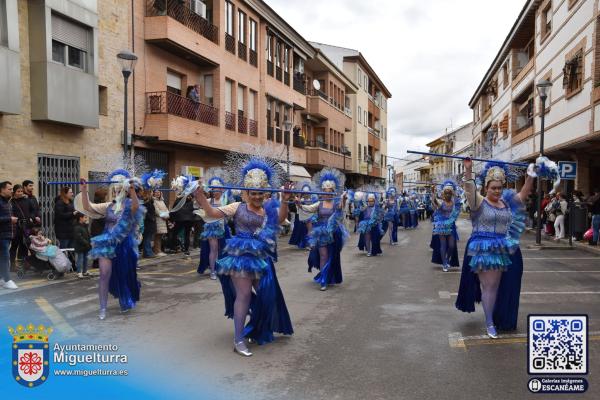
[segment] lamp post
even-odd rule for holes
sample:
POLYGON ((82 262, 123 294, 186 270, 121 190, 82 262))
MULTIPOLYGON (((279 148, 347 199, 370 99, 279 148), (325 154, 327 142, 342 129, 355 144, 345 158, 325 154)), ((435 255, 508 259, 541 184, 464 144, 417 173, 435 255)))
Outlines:
POLYGON ((286 143, 286 155, 287 171, 288 179, 290 179, 291 181, 290 174, 290 132, 292 128, 292 123, 286 118, 284 122, 283 121, 283 126, 287 140, 286 143))
MULTIPOLYGON (((540 143, 540 156, 544 156, 544 143, 545 103, 549 93, 552 83, 546 80, 542 80, 536 85, 538 93, 540 97, 542 105, 541 106, 541 120, 540 143)), ((536 245, 541 245, 541 215, 542 211, 541 207, 542 199, 542 192, 541 179, 538 175, 537 182, 537 208, 536 231, 536 245)))
POLYGON ((128 136, 127 132, 128 128, 128 81, 129 77, 133 71, 138 57, 133 53, 127 50, 123 50, 117 54, 117 58, 121 66, 122 73, 124 78, 124 119, 123 142, 123 147, 124 157, 128 156, 127 155, 128 149, 128 136))

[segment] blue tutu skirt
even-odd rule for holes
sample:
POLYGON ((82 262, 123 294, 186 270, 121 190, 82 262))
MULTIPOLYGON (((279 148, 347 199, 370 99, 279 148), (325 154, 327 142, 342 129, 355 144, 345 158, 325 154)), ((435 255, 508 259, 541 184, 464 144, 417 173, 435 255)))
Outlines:
MULTIPOLYGON (((439 235, 433 234, 431 239, 430 246, 433 250, 431 262, 435 264, 443 265, 441 251, 440 240, 439 235)), ((454 226, 451 234, 455 239, 456 245, 455 243, 454 249, 451 255, 450 254, 449 265, 452 267, 459 267, 458 244, 458 235, 456 231, 456 227, 454 226)))
MULTIPOLYGON (((250 320, 247 324, 243 332, 244 337, 253 339, 260 345, 274 341, 274 333, 289 335, 293 334, 293 329, 290 316, 277 278, 275 268, 271 258, 266 258, 267 265, 261 276, 256 294, 253 293, 250 308, 250 320)), ((220 275, 219 277, 224 295, 225 305, 225 316, 232 319, 234 314, 235 289, 230 275, 220 275)))
MULTIPOLYGON (((202 240, 200 244, 200 259, 197 271, 199 274, 203 274, 210 266, 209 258, 210 254, 210 246, 208 240, 202 240)), ((224 249, 226 245, 226 240, 230 238, 230 232, 229 227, 225 224, 225 232, 224 236, 218 239, 219 254, 216 260, 222 259, 225 255, 224 249)))
POLYGON ((300 220, 298 215, 296 213, 295 219, 294 226, 289 242, 290 245, 294 245, 301 249, 305 248, 308 244, 308 230, 305 222, 300 220))
MULTIPOLYGON (((372 227, 370 231, 371 249, 371 253, 373 256, 378 255, 383 253, 381 247, 382 230, 380 229, 379 225, 375 225, 377 226, 372 227)), ((366 250, 366 244, 365 233, 360 233, 359 237, 358 248, 362 251, 366 250)))
POLYGON ((516 251, 515 244, 510 244, 505 234, 481 233, 474 233, 471 237, 467 245, 467 254, 470 256, 469 265, 472 271, 476 272, 482 270, 500 270, 504 271, 512 264, 511 255, 516 251))
POLYGON ((308 239, 310 246, 314 248, 326 246, 330 244, 334 241, 334 236, 328 227, 326 222, 321 222, 317 223, 313 223, 313 227, 308 239))
MULTIPOLYGON (((493 315, 494 324, 498 330, 507 331, 516 330, 517 326, 518 315, 523 267, 523 261, 521 252, 519 248, 509 257, 511 262, 507 270, 503 272, 498 292, 493 315)), ((465 251, 459 288, 458 295, 455 305, 458 310, 469 313, 475 311, 475 303, 481 302, 481 289, 479 280, 477 274, 472 271, 469 265, 471 261, 471 256, 465 251)))
POLYGON ((313 267, 314 268, 321 271, 314 277, 314 281, 323 286, 334 284, 340 284, 343 280, 341 264, 341 253, 344 243, 344 234, 337 229, 333 234, 334 241, 327 245, 328 255, 328 259, 323 268, 320 268, 320 264, 319 249, 315 247, 310 251, 308 259, 308 272, 312 272, 313 267))
POLYGON ((211 238, 215 238, 220 239, 226 236, 226 229, 225 225, 223 221, 214 221, 216 222, 205 223, 203 231, 200 236, 200 240, 205 240, 211 238))
POLYGON ((134 308, 136 303, 140 298, 141 285, 137 278, 136 268, 138 259, 137 241, 130 235, 115 247, 115 257, 111 259, 112 265, 112 270, 109 282, 109 292, 116 298, 118 298, 121 309, 126 310, 134 308))

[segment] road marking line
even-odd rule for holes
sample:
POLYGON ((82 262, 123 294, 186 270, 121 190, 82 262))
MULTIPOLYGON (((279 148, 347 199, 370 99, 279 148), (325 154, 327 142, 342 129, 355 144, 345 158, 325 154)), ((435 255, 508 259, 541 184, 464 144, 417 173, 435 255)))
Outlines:
POLYGON ((96 303, 89 305, 85 307, 83 307, 75 311, 69 312, 65 314, 65 318, 71 320, 71 319, 75 319, 89 313, 91 313, 99 310, 99 305, 96 303))
POLYGON ((197 268, 189 271, 177 273, 171 272, 139 272, 137 275, 145 276, 150 275, 160 275, 175 276, 179 276, 188 275, 197 272, 197 268))
POLYGON ((448 338, 450 347, 453 348, 462 348, 465 352, 466 350, 466 346, 464 342, 464 338, 463 338, 461 333, 459 332, 453 332, 448 334, 448 338))
POLYGON ((557 260, 595 260, 600 261, 600 257, 582 257, 578 258, 568 257, 524 257, 523 260, 546 260, 550 261, 557 260))
MULTIPOLYGON (((550 270, 547 270, 543 271, 523 271, 523 273, 600 273, 600 270, 550 270)), ((461 272, 459 271, 449 271, 448 274, 461 274, 461 272)))
POLYGON ((62 309, 83 303, 99 298, 97 294, 91 294, 86 296, 75 298, 65 301, 53 304, 57 308, 62 309))
MULTIPOLYGON (((464 336, 459 332, 452 332, 448 334, 449 344, 451 348, 462 348, 466 350, 468 346, 488 345, 509 344, 522 344, 527 343, 528 338, 526 333, 514 334, 500 334, 500 337, 496 339, 492 339, 485 335, 464 336)), ((600 331, 595 331, 587 333, 589 341, 600 341, 600 331)))
POLYGON ((34 300, 40 308, 47 316, 52 322, 55 328, 60 329, 65 337, 68 338, 76 336, 76 332, 63 317, 44 297, 39 297, 34 300))
POLYGON ((442 299, 450 299, 451 297, 451 293, 447 291, 439 291, 439 297, 442 299))

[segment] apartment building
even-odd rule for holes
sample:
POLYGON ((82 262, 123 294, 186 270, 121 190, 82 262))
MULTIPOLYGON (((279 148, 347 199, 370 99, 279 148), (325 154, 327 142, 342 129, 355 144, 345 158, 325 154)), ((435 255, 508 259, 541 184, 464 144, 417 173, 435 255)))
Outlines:
POLYGON ((134 77, 135 97, 132 101, 134 116, 131 127, 136 151, 144 156, 151 166, 166 169, 170 174, 189 173, 201 175, 204 168, 220 165, 227 151, 249 151, 247 144, 269 146, 274 154, 286 164, 289 152, 292 175, 305 176, 326 166, 347 169, 351 166, 351 154, 345 150, 344 144, 352 130, 352 117, 346 99, 358 91, 358 87, 325 55, 314 48, 264 2, 259 0, 160 0, 143 0, 135 4, 132 32, 135 52, 139 58, 134 77), (197 98, 188 91, 196 84, 197 98))
POLYGON ((349 94, 345 108, 352 112, 353 118, 352 135, 347 135, 345 145, 354 156, 348 174, 349 180, 353 185, 358 186, 364 183, 377 183, 386 177, 388 161, 387 157, 388 127, 387 115, 388 111, 387 104, 392 95, 371 66, 359 51, 315 42, 310 43, 328 56, 348 77, 357 87, 357 92, 349 94))
MULTIPOLYGON (((466 152, 470 150, 473 137, 473 123, 471 122, 448 132, 426 145, 432 153, 455 155, 462 155, 467 156, 466 152)), ((433 181, 442 181, 449 178, 453 178, 462 173, 462 162, 455 159, 439 157, 428 157, 432 166, 429 171, 430 177, 433 181)))
POLYGON ((552 84, 546 103, 545 118, 544 153, 554 160, 576 161, 578 170, 574 188, 588 193, 600 185, 600 99, 600 23, 598 2, 593 0, 527 0, 522 10, 469 103, 473 113, 473 148, 476 155, 506 160, 532 161, 539 155, 541 123, 541 102, 535 84, 548 79, 552 84))
POLYGON ((123 80, 116 56, 119 50, 127 47, 128 5, 119 0, 0 0, 0 110, 0 169, 2 178, 17 183, 29 178, 36 183, 43 213, 44 227, 52 228, 53 206, 58 187, 45 184, 49 181, 79 180, 80 176, 92 176, 109 168, 106 154, 119 154, 121 147, 123 96, 123 80))

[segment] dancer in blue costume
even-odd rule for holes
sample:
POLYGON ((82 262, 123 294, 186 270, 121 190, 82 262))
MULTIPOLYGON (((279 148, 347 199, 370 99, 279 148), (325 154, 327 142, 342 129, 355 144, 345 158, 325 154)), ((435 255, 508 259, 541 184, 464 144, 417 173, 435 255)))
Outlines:
POLYGON ((317 214, 317 221, 313 223, 312 230, 309 236, 309 241, 311 248, 308 259, 308 271, 311 272, 313 268, 320 269, 319 273, 314 277, 314 281, 320 284, 320 290, 325 291, 329 285, 342 283, 341 252, 348 235, 344 222, 344 208, 347 194, 342 193, 345 181, 345 175, 336 169, 325 168, 313 177, 314 187, 320 187, 323 192, 332 192, 331 196, 325 195, 323 200, 310 205, 301 205, 297 198, 297 205, 305 211, 317 214), (336 198, 336 194, 342 196, 336 198))
POLYGON ((287 218, 289 194, 283 193, 281 206, 275 198, 264 203, 264 192, 254 189, 279 187, 280 179, 276 161, 266 157, 229 154, 228 161, 234 183, 250 189, 243 192, 245 203, 237 202, 216 208, 211 205, 202 190, 196 191, 196 199, 209 218, 233 218, 236 234, 228 240, 225 249, 226 256, 217 261, 217 271, 222 287, 225 300, 225 315, 234 320, 234 352, 247 357, 252 355, 243 338, 262 344, 274 341, 274 332, 289 335, 293 333, 291 321, 280 286, 278 282, 274 266, 275 248, 279 226, 287 218), (246 318, 250 311, 250 321, 245 325, 246 318), (251 292, 254 287, 255 295, 251 292))
POLYGON ((399 214, 398 202, 397 195, 397 189, 394 187, 390 187, 387 192, 387 197, 385 205, 384 225, 383 229, 384 233, 389 229, 390 245, 397 245, 398 241, 397 231, 398 229, 400 215, 399 214))
POLYGON ((108 203, 96 204, 90 202, 86 180, 81 178, 81 193, 75 198, 75 209, 93 219, 105 218, 105 228, 102 234, 92 238, 92 249, 90 253, 91 257, 99 260, 99 300, 100 306, 99 319, 103 321, 106 317, 106 311, 109 292, 119 300, 121 312, 126 312, 133 308, 140 297, 140 284, 137 278, 136 268, 139 256, 138 251, 140 234, 144 216, 145 208, 140 205, 136 191, 142 188, 139 179, 132 178, 127 170, 116 170, 109 175, 108 180, 116 183, 111 184, 109 194, 113 196, 114 200, 108 203))
POLYGON ((418 214, 416 198, 416 194, 413 190, 410 195, 408 204, 409 206, 409 219, 410 227, 415 229, 418 225, 418 214))
POLYGON ((381 239, 383 235, 382 224, 384 217, 384 211, 379 204, 376 193, 370 192, 367 197, 367 206, 361 216, 361 221, 358 230, 360 234, 359 239, 358 246, 361 251, 366 251, 368 257, 375 256, 382 254, 381 243, 381 239))
POLYGON ((354 232, 357 232, 358 227, 360 220, 360 215, 366 207, 365 200, 366 193, 359 191, 353 192, 352 198, 349 198, 352 203, 353 208, 352 209, 352 217, 355 223, 354 228, 354 232))
MULTIPOLYGON (((313 215, 312 213, 307 213, 298 206, 298 211, 295 216, 294 221, 294 227, 288 243, 296 246, 300 249, 305 249, 308 245, 308 236, 309 230, 308 226, 312 223, 310 220, 313 215)), ((302 204, 311 204, 315 202, 311 200, 310 195, 302 195, 301 200, 302 204)), ((311 191, 311 182, 305 182, 300 185, 301 191, 311 191)))
POLYGON ((442 265, 443 271, 447 273, 449 266, 458 267, 459 263, 457 246, 458 236, 455 222, 460 214, 462 204, 460 196, 457 192, 457 186, 452 180, 447 180, 441 186, 442 191, 441 200, 437 197, 434 186, 431 193, 433 199, 432 204, 434 209, 432 238, 430 247, 433 249, 432 259, 432 263, 438 264, 442 265))
MULTIPOLYGON (((201 241, 200 250, 200 260, 197 272, 203 274, 210 267, 210 280, 217 280, 216 269, 216 261, 224 256, 223 248, 225 248, 226 240, 231 236, 227 222, 224 217, 218 218, 209 218, 202 210, 198 210, 200 215, 205 222, 202 234, 200 236, 201 241)), ((214 168, 209 168, 206 173, 208 186, 225 186, 228 182, 228 175, 227 171, 219 167, 214 168)), ((208 192, 210 196, 209 202, 212 207, 220 207, 228 204, 229 192, 224 189, 210 189, 208 192)))
POLYGON ((410 200, 406 192, 402 192, 404 193, 400 196, 399 203, 399 210, 400 224, 406 229, 410 229, 410 207, 409 202, 410 200))
POLYGON ((526 214, 524 204, 533 187, 533 177, 529 173, 520 192, 516 193, 511 190, 503 190, 507 180, 513 177, 505 164, 488 162, 480 175, 486 194, 485 199, 477 192, 476 183, 472 178, 472 161, 468 159, 464 161, 465 173, 465 192, 471 211, 473 230, 466 247, 456 307, 463 312, 473 312, 475 302, 481 302, 483 307, 488 337, 497 338, 497 330, 516 330, 523 263, 519 242, 519 238, 525 227, 526 214))

